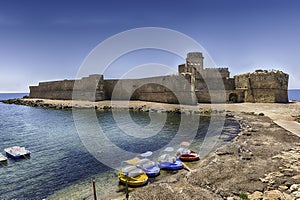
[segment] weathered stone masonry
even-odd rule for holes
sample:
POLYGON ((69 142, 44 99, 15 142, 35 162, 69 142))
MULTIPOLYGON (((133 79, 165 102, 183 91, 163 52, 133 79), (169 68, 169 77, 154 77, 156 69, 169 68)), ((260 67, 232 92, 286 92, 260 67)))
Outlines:
POLYGON ((55 99, 65 100, 76 99, 93 101, 110 100, 138 100, 168 103, 179 103, 186 104, 207 103, 212 101, 217 102, 279 102, 281 103, 288 102, 288 96, 287 92, 289 75, 281 71, 256 70, 255 72, 238 75, 231 78, 228 68, 204 68, 202 53, 196 52, 192 52, 187 54, 186 63, 178 66, 179 75, 174 75, 137 79, 104 80, 103 75, 91 75, 78 80, 67 80, 47 82, 40 82, 38 86, 30 86, 30 98, 55 99))

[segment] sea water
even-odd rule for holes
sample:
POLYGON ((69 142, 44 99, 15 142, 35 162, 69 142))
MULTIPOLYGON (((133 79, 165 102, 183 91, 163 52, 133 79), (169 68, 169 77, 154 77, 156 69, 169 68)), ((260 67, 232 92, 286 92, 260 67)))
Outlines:
MULTIPOLYGON (((0 103, 0 152, 4 154, 4 148, 10 147, 15 145, 24 146, 31 151, 31 158, 17 160, 9 159, 7 164, 0 165, 0 199, 9 199, 18 198, 33 199, 31 198, 40 199, 45 198, 72 185, 77 185, 80 190, 80 185, 82 181, 90 180, 94 177, 100 177, 97 184, 101 184, 108 191, 115 191, 117 186, 117 177, 112 174, 112 170, 93 157, 84 146, 78 135, 71 110, 60 110, 39 108, 19 105, 12 105, 0 103)), ((168 114, 167 119, 164 126, 160 132, 149 139, 135 139, 126 135, 117 125, 113 117, 112 112, 107 111, 97 112, 99 123, 105 130, 108 138, 120 148, 134 152, 141 152, 149 150, 156 150, 167 144, 175 135, 178 129, 181 119, 179 114, 168 114)), ((201 117, 200 122, 194 142, 195 145, 202 141, 206 133, 210 121, 210 117, 201 117)), ((131 111, 130 115, 134 122, 141 125, 147 125, 150 121, 149 113, 131 111)), ((27 94, 0 94, 0 99, 6 99, 25 96, 27 94)), ((237 131, 239 126, 237 122, 230 120, 226 120, 225 127, 232 127, 237 131)), ((129 122, 126 129, 131 128, 129 122)), ((70 197, 72 194, 65 194, 70 197)))
POLYGON ((300 101, 300 89, 291 89, 293 90, 288 90, 288 92, 289 100, 293 100, 300 101))

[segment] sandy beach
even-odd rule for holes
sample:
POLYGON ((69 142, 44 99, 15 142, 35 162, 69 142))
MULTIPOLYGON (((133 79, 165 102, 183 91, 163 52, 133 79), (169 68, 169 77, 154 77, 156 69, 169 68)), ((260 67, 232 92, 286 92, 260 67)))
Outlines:
MULTIPOLYGON (((227 114, 236 119, 241 125, 240 132, 232 143, 222 147, 213 152, 206 158, 192 166, 192 172, 182 170, 175 174, 141 188, 135 190, 130 193, 129 199, 225 199, 231 200, 238 199, 281 199, 296 199, 300 198, 300 166, 299 162, 300 156, 300 125, 297 121, 300 114, 300 102, 292 102, 287 104, 261 103, 219 104, 201 104, 194 106, 183 106, 172 104, 165 104, 139 101, 127 102, 119 101, 115 102, 105 101, 98 102, 47 100, 36 99, 20 99, 5 103, 10 103, 49 108, 60 109, 82 108, 105 109, 124 109, 141 110, 147 112, 175 112, 189 114, 214 113, 221 114, 227 114)), ((74 197, 74 199, 81 199, 79 190, 74 197)), ((63 199, 69 199, 61 194, 58 196, 63 199)), ((122 195, 117 199, 124 199, 126 195, 122 195)), ((92 199, 92 194, 86 198, 92 199)))

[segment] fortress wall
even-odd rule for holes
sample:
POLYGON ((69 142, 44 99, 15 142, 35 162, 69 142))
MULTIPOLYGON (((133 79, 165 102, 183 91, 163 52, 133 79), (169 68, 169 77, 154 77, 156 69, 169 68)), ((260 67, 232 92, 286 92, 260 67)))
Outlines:
POLYGON ((260 88, 279 89, 287 89, 288 87, 288 80, 289 76, 286 74, 282 72, 278 71, 273 72, 271 71, 261 70, 257 70, 257 71, 253 73, 249 73, 240 75, 236 75, 234 78, 235 80, 235 84, 236 88, 260 88))
POLYGON ((30 98, 61 99, 75 99, 95 101, 108 100, 140 100, 167 103, 171 103, 194 104, 198 102, 204 102, 209 103, 213 98, 215 102, 247 102, 288 102, 288 96, 287 92, 288 86, 288 75, 280 71, 275 71, 257 70, 253 73, 248 73, 231 77, 228 68, 203 68, 203 55, 199 52, 191 52, 187 54, 186 63, 178 66, 178 71, 180 75, 175 75, 136 79, 104 80, 103 75, 91 75, 78 80, 68 80, 48 82, 43 82, 36 86, 30 86, 30 98), (220 74, 223 80, 216 79, 216 74, 220 74))
POLYGON ((98 101, 104 99, 103 86, 103 75, 93 75, 77 80, 68 80, 48 82, 42 82, 37 86, 30 86, 30 93, 29 97, 32 98, 54 99, 63 100, 77 99, 84 100, 98 101))
POLYGON ((176 97, 172 92, 166 92, 160 93, 158 92, 154 94, 152 93, 142 93, 142 94, 139 98, 139 100, 143 101, 147 101, 156 102, 165 103, 178 104, 179 102, 176 97), (157 98, 154 98, 155 97, 157 98))
POLYGON ((130 100, 130 99, 134 92, 137 88, 139 84, 138 81, 138 79, 122 79, 118 80, 105 80, 104 83, 105 99, 110 100, 130 100))
POLYGON ((230 90, 226 90, 224 96, 224 91, 217 90, 214 90, 210 91, 196 91, 196 95, 199 103, 211 103, 212 98, 214 101, 214 103, 223 103, 227 102, 238 103, 244 102, 244 91, 230 90))
POLYGON ((187 72, 186 71, 186 69, 185 64, 182 64, 178 65, 178 70, 179 74, 187 72))
POLYGON ((172 103, 177 103, 179 101, 185 104, 196 104, 196 97, 192 95, 191 90, 191 86, 189 82, 182 76, 161 76, 159 77, 155 77, 140 79, 132 79, 110 80, 105 80, 104 83, 105 99, 112 100, 130 100, 128 99, 136 100, 151 101, 155 102, 172 103))
POLYGON ((211 98, 209 93, 208 90, 199 90, 195 91, 195 92, 197 99, 197 101, 203 103, 209 103, 211 102, 211 98))
POLYGON ((226 90, 226 101, 229 103, 241 103, 245 101, 245 89, 238 89, 236 90, 226 90))
POLYGON ((250 74, 250 79, 251 83, 250 83, 252 88, 260 88, 279 89, 287 89, 288 83, 288 75, 281 72, 267 72, 269 73, 263 72, 258 72, 260 73, 255 72, 250 74))
POLYGON ((249 73, 235 76, 235 81, 236 89, 245 88, 245 102, 276 102, 280 103, 284 102, 288 102, 288 92, 287 94, 288 86, 288 81, 289 75, 280 71, 275 71, 257 70, 253 73, 249 73))
POLYGON ((205 79, 196 79, 196 84, 195 82, 196 88, 196 90, 223 90, 227 87, 230 87, 231 82, 226 80, 227 79, 222 79, 222 80, 214 78, 207 78, 205 79))
POLYGON ((223 88, 225 88, 225 90, 234 90, 235 88, 235 80, 232 78, 223 78, 221 83, 219 80, 213 78, 209 78, 207 79, 196 79, 195 84, 195 89, 198 90, 208 90, 208 87, 205 81, 207 81, 208 84, 209 82, 210 89, 215 90, 219 90, 223 88), (224 85, 219 85, 219 83, 223 84, 224 85))
POLYGON ((222 90, 212 90, 208 91, 202 90, 204 91, 197 91, 195 92, 197 97, 198 102, 201 103, 211 103, 212 100, 213 102, 214 103, 226 103, 227 101, 227 95, 226 91, 222 90))
POLYGON ((39 83, 39 86, 30 86, 30 93, 29 97, 32 98, 54 99, 64 100, 71 99, 72 97, 73 88, 74 84, 74 80, 65 80, 63 81, 45 82, 39 83))
POLYGON ((139 84, 143 86, 139 89, 139 99, 141 100, 154 101, 156 102, 171 103, 194 104, 198 102, 194 93, 193 94, 194 88, 194 82, 191 83, 192 79, 190 75, 186 74, 185 76, 179 75, 173 76, 169 76, 153 77, 144 79, 140 79, 141 83, 139 84))
POLYGON ((111 100, 112 92, 115 86, 118 81, 119 80, 115 80, 109 79, 111 80, 104 80, 104 93, 105 91, 104 97, 105 95, 104 99, 107 100, 111 100))
POLYGON ((224 84, 225 88, 225 90, 234 90, 235 88, 235 79, 233 78, 226 78, 228 79, 223 79, 224 84))
POLYGON ((287 90, 277 89, 266 89, 268 88, 262 89, 257 89, 254 89, 251 91, 253 95, 249 94, 249 91, 246 92, 245 97, 245 101, 247 102, 266 103, 275 103, 273 102, 280 103, 284 103, 288 102, 288 95, 286 91, 287 90))
POLYGON ((81 100, 98 101, 104 100, 104 82, 103 75, 99 75, 95 74, 96 75, 91 75, 88 77, 83 77, 82 79, 76 80, 75 84, 74 85, 73 94, 72 98, 77 100, 81 100))
POLYGON ((217 73, 219 73, 220 74, 222 78, 228 78, 230 77, 230 73, 228 69, 229 68, 206 68, 201 72, 203 77, 209 78, 213 78, 211 77, 215 78, 217 73))
POLYGON ((235 88, 238 89, 244 89, 249 88, 248 84, 248 80, 250 75, 250 73, 245 74, 239 75, 234 76, 235 84, 235 88))

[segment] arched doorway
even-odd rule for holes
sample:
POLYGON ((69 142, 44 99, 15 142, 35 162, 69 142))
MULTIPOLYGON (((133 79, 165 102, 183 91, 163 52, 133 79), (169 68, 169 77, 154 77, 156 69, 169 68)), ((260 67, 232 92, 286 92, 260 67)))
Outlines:
POLYGON ((229 96, 229 102, 232 103, 237 103, 238 101, 238 95, 235 93, 230 93, 229 96))

